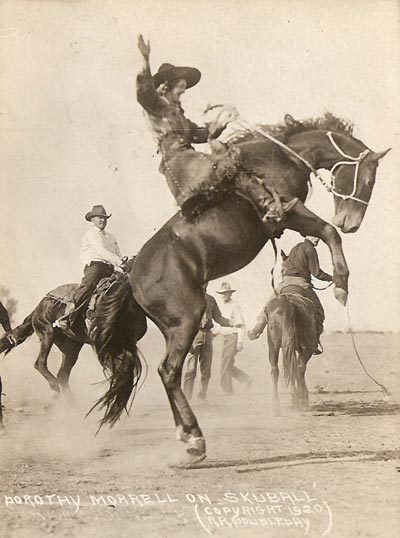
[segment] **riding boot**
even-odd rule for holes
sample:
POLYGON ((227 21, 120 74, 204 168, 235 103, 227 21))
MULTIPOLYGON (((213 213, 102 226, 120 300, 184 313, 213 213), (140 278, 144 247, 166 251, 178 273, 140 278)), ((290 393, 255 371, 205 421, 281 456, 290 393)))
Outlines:
POLYGON ((236 178, 236 187, 246 195, 253 204, 261 220, 266 226, 266 231, 273 237, 280 237, 284 228, 282 222, 285 217, 285 213, 288 211, 297 203, 298 199, 294 198, 288 201, 284 201, 278 193, 272 188, 264 184, 263 180, 254 174, 248 173, 239 173, 236 178))

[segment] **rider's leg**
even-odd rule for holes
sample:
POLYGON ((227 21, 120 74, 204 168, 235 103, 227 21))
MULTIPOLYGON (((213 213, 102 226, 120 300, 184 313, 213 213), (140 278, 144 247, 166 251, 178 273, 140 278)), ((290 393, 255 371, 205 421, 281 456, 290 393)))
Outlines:
POLYGON ((280 222, 284 217, 286 212, 288 211, 297 203, 298 199, 294 198, 287 200, 279 196, 272 188, 265 185, 263 181, 254 174, 242 172, 236 176, 235 184, 239 190, 243 191, 253 203, 257 211, 264 222, 271 223, 271 221, 280 222))
POLYGON ((80 307, 88 301, 98 283, 102 278, 110 276, 113 272, 113 267, 108 264, 100 262, 93 262, 89 265, 85 266, 84 273, 80 286, 75 291, 71 299, 74 306, 72 310, 70 310, 57 320, 56 325, 63 328, 63 324, 74 323, 79 313, 80 307))

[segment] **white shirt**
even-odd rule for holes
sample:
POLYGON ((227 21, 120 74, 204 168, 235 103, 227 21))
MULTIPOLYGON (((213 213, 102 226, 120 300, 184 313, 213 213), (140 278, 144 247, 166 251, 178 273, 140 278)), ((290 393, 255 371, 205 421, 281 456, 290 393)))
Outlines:
POLYGON ((212 330, 214 335, 227 335, 237 333, 238 335, 238 343, 243 343, 245 330, 245 323, 243 315, 240 306, 232 299, 226 303, 222 301, 218 301, 218 305, 220 309, 221 313, 224 317, 229 319, 232 325, 244 325, 240 328, 230 327, 223 327, 219 326, 212 330))
POLYGON ((118 266, 121 262, 121 253, 115 238, 112 234, 101 230, 94 226, 83 236, 80 254, 81 261, 84 266, 93 261, 102 261, 110 263, 115 266, 118 266))

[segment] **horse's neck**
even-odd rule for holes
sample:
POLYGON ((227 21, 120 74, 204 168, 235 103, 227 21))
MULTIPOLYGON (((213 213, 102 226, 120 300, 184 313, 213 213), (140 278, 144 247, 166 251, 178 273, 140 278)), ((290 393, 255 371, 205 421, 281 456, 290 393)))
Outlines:
MULTIPOLYGON (((326 131, 321 131, 309 131, 294 135, 290 137, 287 142, 288 146, 311 164, 315 169, 322 168, 330 169, 333 165, 341 159, 341 156, 335 147, 331 143, 326 131)), ((335 138, 339 146, 347 149, 350 141, 348 136, 340 133, 334 133, 335 138)))

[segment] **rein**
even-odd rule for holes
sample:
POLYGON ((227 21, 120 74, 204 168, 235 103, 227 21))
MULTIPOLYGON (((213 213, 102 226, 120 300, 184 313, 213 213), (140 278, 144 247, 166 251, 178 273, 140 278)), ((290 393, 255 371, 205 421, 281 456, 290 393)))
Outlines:
POLYGON ((292 155, 303 163, 321 183, 325 188, 335 196, 347 200, 352 200, 368 206, 369 203, 355 196, 358 186, 358 178, 359 166, 362 161, 371 150, 365 149, 356 157, 351 156, 342 151, 333 138, 332 132, 326 132, 327 136, 332 145, 339 154, 347 160, 337 162, 330 168, 331 177, 331 181, 329 185, 319 172, 311 163, 288 146, 276 138, 261 127, 250 125, 247 121, 240 119, 235 122, 247 131, 254 131, 260 134, 292 155), (336 168, 343 165, 350 165, 355 166, 355 171, 353 181, 353 188, 350 195, 345 195, 336 191, 335 178, 333 172, 336 168))
POLYGON ((323 291, 327 289, 331 286, 333 285, 333 281, 330 281, 328 285, 322 288, 314 287, 316 286, 312 285, 312 289, 320 291, 323 291))

